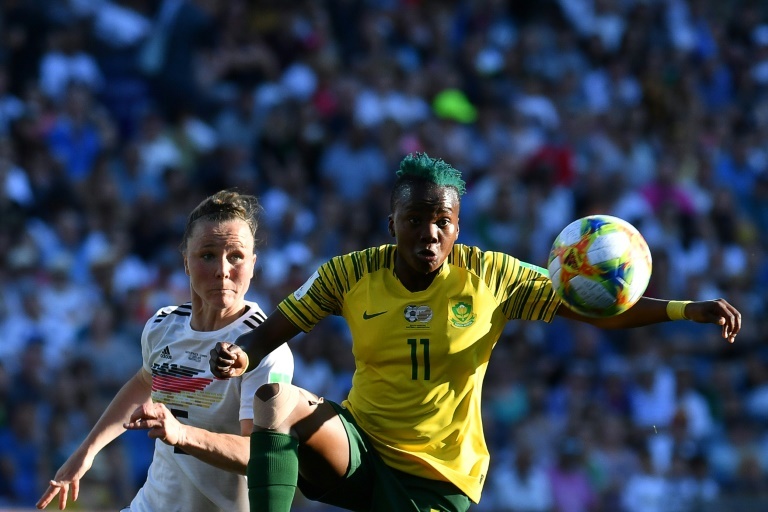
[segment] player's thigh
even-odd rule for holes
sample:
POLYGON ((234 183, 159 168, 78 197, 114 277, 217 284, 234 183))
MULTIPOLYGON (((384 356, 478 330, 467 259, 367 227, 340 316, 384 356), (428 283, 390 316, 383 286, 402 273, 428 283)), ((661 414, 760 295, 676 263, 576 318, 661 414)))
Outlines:
MULTIPOLYGON (((326 401, 325 405, 331 407, 336 414, 331 422, 334 426, 341 425, 345 439, 345 448, 347 468, 343 475, 334 474, 332 479, 323 468, 322 464, 315 463, 314 458, 317 454, 315 449, 299 444, 300 469, 299 488, 306 498, 353 511, 373 511, 372 502, 377 474, 377 462, 381 462, 362 432, 357 427, 348 412, 336 403, 326 401)), ((337 448, 341 444, 336 442, 337 448)))
POLYGON ((292 430, 299 439, 299 470, 302 476, 313 484, 323 487, 335 486, 344 478, 348 471, 350 464, 350 446, 346 430, 336 410, 329 402, 322 401, 313 406, 311 413, 304 416, 293 424, 292 430))

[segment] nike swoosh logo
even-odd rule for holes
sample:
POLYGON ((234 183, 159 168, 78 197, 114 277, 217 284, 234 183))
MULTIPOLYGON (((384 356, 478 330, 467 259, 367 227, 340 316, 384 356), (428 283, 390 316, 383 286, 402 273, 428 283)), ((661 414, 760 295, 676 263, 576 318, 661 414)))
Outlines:
POLYGON ((387 312, 388 311, 384 311, 376 313, 371 314, 369 315, 366 310, 363 314, 363 319, 366 320, 379 316, 387 312))

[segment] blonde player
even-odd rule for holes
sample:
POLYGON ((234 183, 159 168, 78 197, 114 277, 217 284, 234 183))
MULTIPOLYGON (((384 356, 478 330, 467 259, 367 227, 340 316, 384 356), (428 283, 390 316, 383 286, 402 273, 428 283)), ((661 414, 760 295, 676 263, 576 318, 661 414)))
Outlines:
POLYGON ((189 216, 181 248, 185 269, 190 279, 191 303, 162 308, 146 323, 141 340, 143 366, 121 389, 83 442, 62 466, 36 505, 43 509, 58 495, 59 509, 65 509, 69 495, 75 501, 80 493, 80 482, 101 449, 128 429, 144 429, 157 441, 146 481, 125 511, 138 512, 176 511, 193 512, 228 512, 249 510, 245 473, 253 421, 252 400, 256 388, 267 383, 289 383, 293 374, 293 356, 286 345, 278 347, 259 362, 254 370, 237 379, 217 380, 211 372, 208 360, 211 344, 220 339, 235 339, 261 324, 266 316, 257 304, 244 298, 253 276, 256 255, 254 251, 258 204, 255 197, 223 190, 205 199, 189 216))

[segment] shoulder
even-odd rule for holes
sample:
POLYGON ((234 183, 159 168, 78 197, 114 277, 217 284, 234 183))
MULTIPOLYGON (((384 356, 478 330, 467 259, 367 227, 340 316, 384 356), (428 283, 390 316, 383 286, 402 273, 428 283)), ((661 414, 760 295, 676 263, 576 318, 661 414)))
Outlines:
POLYGON ((320 277, 338 279, 338 283, 351 285, 358 281, 367 274, 386 268, 391 268, 394 263, 395 245, 388 244, 352 252, 334 257, 322 265, 319 270, 320 277))
POLYGON ((243 323, 252 329, 255 328, 266 320, 267 316, 258 303, 251 301, 245 301, 246 310, 243 315, 243 323))
POLYGON ((189 322, 192 314, 191 303, 173 306, 166 306, 159 309, 152 317, 148 319, 144 327, 141 338, 141 343, 144 350, 156 348, 161 342, 168 342, 170 333, 177 333, 184 329, 189 322))
POLYGON ((382 246, 371 247, 357 251, 352 252, 332 258, 326 265, 331 264, 335 264, 352 265, 361 269, 365 269, 371 271, 389 265, 394 259, 395 246, 391 244, 381 245, 382 246))
POLYGON ((475 246, 469 246, 461 244, 455 244, 451 253, 448 259, 448 263, 460 267, 479 273, 491 267, 501 267, 515 264, 519 261, 514 257, 505 253, 494 251, 487 251, 475 246))
POLYGON ((506 253, 495 251, 485 251, 477 247, 456 244, 449 258, 448 263, 477 275, 486 280, 512 282, 545 280, 549 279, 548 271, 544 268, 522 261, 515 257, 506 253))
POLYGON ((187 303, 180 305, 166 306, 159 309, 147 322, 146 328, 151 330, 160 326, 169 324, 175 321, 187 321, 192 314, 191 303, 187 303))

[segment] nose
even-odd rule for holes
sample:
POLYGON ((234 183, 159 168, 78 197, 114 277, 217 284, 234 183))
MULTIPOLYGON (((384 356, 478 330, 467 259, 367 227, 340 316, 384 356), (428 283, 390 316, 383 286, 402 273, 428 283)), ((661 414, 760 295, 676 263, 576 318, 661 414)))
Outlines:
POLYGON ((221 258, 217 266, 216 271, 216 277, 225 278, 229 277, 229 273, 231 268, 231 264, 229 262, 226 258, 221 258))
POLYGON ((426 223, 420 234, 421 240, 433 243, 437 241, 439 229, 434 223, 426 223))

